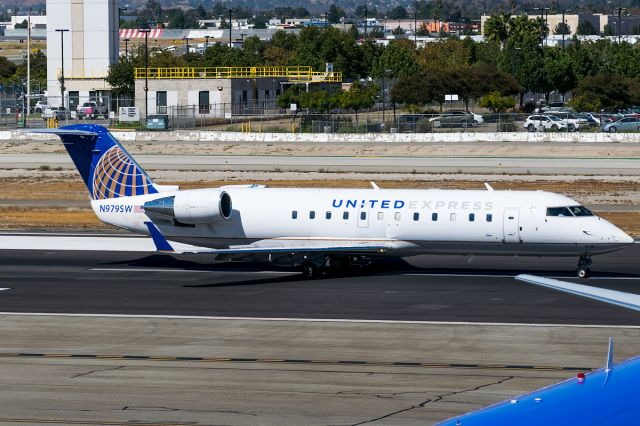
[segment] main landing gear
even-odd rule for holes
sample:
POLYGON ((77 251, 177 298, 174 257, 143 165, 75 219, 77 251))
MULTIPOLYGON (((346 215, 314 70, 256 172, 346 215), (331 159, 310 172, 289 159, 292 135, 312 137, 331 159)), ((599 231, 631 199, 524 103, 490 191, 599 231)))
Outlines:
POLYGON ((578 264, 577 276, 580 278, 587 278, 591 275, 591 271, 589 267, 592 263, 592 260, 590 255, 584 255, 580 256, 578 264))

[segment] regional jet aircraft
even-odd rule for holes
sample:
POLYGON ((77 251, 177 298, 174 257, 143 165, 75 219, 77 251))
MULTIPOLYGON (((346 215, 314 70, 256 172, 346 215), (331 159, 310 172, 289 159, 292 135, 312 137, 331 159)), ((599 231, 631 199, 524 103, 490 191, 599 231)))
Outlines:
POLYGON ((579 277, 589 277, 592 255, 610 252, 633 243, 633 239, 620 229, 568 197, 543 191, 495 191, 487 184, 487 190, 384 190, 372 183, 372 189, 318 189, 268 188, 261 185, 233 185, 207 189, 181 190, 177 187, 157 185, 108 131, 100 125, 79 124, 56 129, 44 129, 36 132, 58 134, 89 190, 92 208, 101 221, 137 233, 151 235, 159 251, 175 252, 169 240, 197 246, 189 253, 209 253, 223 259, 264 261, 301 268, 309 276, 325 270, 363 262, 377 256, 388 255, 407 256, 425 254, 571 256, 579 258, 577 269, 579 277))

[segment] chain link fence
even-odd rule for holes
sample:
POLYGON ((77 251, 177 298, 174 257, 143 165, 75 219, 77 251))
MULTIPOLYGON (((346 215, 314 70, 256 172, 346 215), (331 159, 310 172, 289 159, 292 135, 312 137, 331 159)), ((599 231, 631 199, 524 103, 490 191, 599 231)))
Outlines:
MULTIPOLYGON (((564 111, 546 111, 542 113, 474 113, 459 109, 445 109, 442 113, 418 114, 395 108, 382 109, 380 105, 366 110, 354 111, 333 110, 322 114, 281 109, 274 102, 170 106, 156 105, 149 106, 150 113, 148 117, 144 115, 144 107, 135 107, 133 99, 122 98, 112 99, 94 98, 81 103, 75 99, 70 99, 71 109, 57 107, 60 100, 35 96, 27 103, 24 96, 0 94, 0 128, 30 128, 53 127, 79 123, 95 123, 121 129, 175 130, 191 130, 196 129, 226 131, 256 132, 335 133, 425 133, 448 132, 543 132, 600 131, 605 124, 635 117, 636 121, 624 126, 618 126, 613 131, 640 131, 639 114, 626 116, 615 113, 591 113, 574 114, 564 111), (28 120, 25 105, 29 104, 28 120)), ((604 131, 611 131, 611 127, 604 127, 604 131)))

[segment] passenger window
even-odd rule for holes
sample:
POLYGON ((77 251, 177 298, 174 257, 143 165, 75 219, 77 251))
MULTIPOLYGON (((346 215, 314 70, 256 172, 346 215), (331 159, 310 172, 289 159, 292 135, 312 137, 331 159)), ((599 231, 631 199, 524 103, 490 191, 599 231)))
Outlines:
POLYGON ((437 221, 438 219, 438 213, 432 213, 432 221, 437 221))
POLYGON ((366 220, 367 214, 366 212, 361 212, 360 215, 360 219, 362 220, 366 220))
POLYGON ((331 219, 332 213, 331 215, 331 211, 327 211, 325 215, 325 216, 327 220, 330 219, 331 219))
POLYGON ((450 216, 450 220, 451 222, 455 222, 456 220, 456 213, 451 213, 450 216))
POLYGON ((395 215, 395 219, 396 221, 400 221, 401 219, 401 214, 400 212, 396 212, 395 215))
POLYGON ((546 216, 565 217, 573 217, 573 215, 569 209, 570 208, 564 207, 549 207, 551 208, 547 208, 546 216))
POLYGON ((378 212, 378 216, 377 214, 378 220, 383 220, 384 218, 384 213, 382 212, 378 212))
POLYGON ((492 222, 492 213, 491 215, 490 213, 486 215, 486 221, 488 222, 492 222))
POLYGON ((413 220, 416 221, 420 220, 419 219, 419 214, 418 212, 414 212, 413 216, 413 220))
POLYGON ((295 211, 292 211, 292 216, 291 214, 292 219, 297 219, 297 211, 293 210, 295 211))
POLYGON ((315 219, 315 211, 310 211, 309 214, 309 219, 315 219))
POLYGON ((344 220, 348 220, 349 218, 349 213, 350 212, 347 211, 343 212, 343 218, 344 220))
POLYGON ((475 220, 475 215, 474 213, 470 213, 469 216, 469 220, 470 222, 474 222, 475 220))

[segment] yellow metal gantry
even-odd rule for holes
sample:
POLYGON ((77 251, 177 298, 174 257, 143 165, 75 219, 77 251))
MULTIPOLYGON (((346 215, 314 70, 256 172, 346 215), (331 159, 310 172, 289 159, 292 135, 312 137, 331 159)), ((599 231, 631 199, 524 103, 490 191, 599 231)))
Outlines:
POLYGON ((333 82, 338 83, 342 82, 342 72, 321 72, 313 71, 310 66, 264 66, 262 67, 183 67, 161 68, 135 68, 134 75, 136 79, 144 79, 145 75, 149 79, 226 79, 249 78, 286 78, 289 82, 296 83, 322 83, 333 82))

